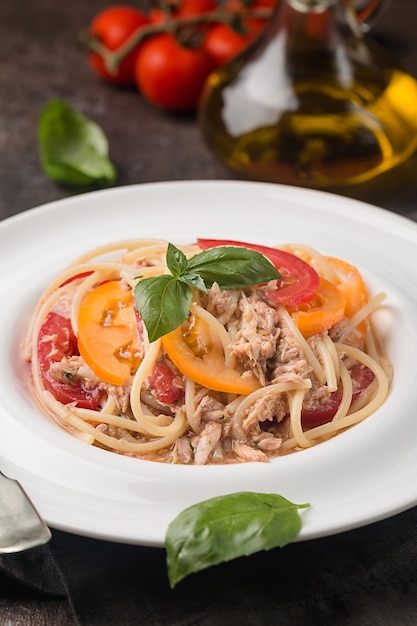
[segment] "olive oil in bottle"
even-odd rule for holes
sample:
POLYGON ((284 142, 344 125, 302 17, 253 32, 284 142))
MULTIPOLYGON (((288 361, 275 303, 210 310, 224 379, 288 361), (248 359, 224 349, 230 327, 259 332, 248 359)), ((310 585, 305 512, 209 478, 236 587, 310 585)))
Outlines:
POLYGON ((200 125, 206 143, 221 160, 248 178, 314 187, 342 186, 364 182, 402 162, 417 149, 417 81, 405 72, 361 32, 351 10, 344 0, 280 0, 274 16, 261 40, 235 60, 219 69, 208 81, 200 109, 200 125))

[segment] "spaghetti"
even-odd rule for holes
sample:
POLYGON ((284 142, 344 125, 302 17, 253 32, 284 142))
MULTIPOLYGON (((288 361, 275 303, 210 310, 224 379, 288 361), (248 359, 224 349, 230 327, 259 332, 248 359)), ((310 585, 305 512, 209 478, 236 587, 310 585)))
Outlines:
MULTIPOLYGON (((181 327, 151 342, 135 305, 134 288, 143 279, 167 274, 167 241, 141 238, 105 245, 80 257, 60 273, 45 290, 34 311, 23 348, 26 360, 30 363, 34 394, 42 410, 83 441, 116 453, 153 461, 199 465, 261 461, 307 448, 332 437, 368 417, 380 407, 387 396, 392 375, 391 367, 371 323, 372 313, 384 302, 384 293, 370 298, 358 269, 344 261, 324 256, 308 246, 288 245, 279 248, 318 274, 320 282, 313 296, 295 305, 280 301, 287 285, 292 289, 295 279, 288 267, 283 268, 281 281, 242 288, 220 289, 216 283, 205 293, 194 289, 188 318, 181 327)), ((180 247, 188 259, 202 250, 197 244, 180 247)))

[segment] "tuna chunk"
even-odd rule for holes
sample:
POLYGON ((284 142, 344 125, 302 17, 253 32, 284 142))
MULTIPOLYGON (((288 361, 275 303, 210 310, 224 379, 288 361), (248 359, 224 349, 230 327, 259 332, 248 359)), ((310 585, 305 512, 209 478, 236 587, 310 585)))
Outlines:
POLYGON ((207 393, 201 398, 194 414, 194 419, 201 424, 211 421, 221 422, 225 420, 225 406, 218 400, 211 395, 207 393))
POLYGON ((253 295, 248 297, 244 296, 239 303, 241 314, 240 326, 236 336, 236 340, 232 343, 230 349, 244 364, 248 368, 252 369, 259 379, 262 384, 266 384, 265 371, 267 361, 272 358, 276 351, 276 347, 280 332, 276 311, 258 296, 253 295))
POLYGON ((208 293, 207 310, 224 325, 235 315, 236 310, 240 294, 240 290, 220 290, 219 286, 215 282, 208 293))
POLYGON ((288 408, 285 395, 281 394, 277 394, 272 392, 264 395, 251 406, 242 424, 244 432, 249 432, 253 427, 266 420, 271 421, 274 419, 278 422, 283 419, 287 412, 288 408))
POLYGON ((241 443, 237 441, 233 441, 233 451, 238 459, 243 462, 268 462, 268 457, 265 453, 260 450, 255 449, 245 444, 241 443))
POLYGON ((312 369, 306 360, 301 346, 292 333, 286 321, 284 310, 278 307, 277 312, 278 321, 280 328, 280 337, 277 343, 277 348, 276 353, 269 363, 270 374, 269 377, 271 383, 302 381, 310 376, 312 369))
POLYGON ((194 455, 194 463, 197 465, 202 465, 206 464, 210 456, 219 442, 222 434, 222 429, 221 425, 215 422, 208 422, 199 436, 197 442, 194 455))
POLYGON ((176 441, 173 452, 173 463, 180 464, 189 464, 193 463, 193 453, 191 444, 188 438, 182 437, 176 441))
POLYGON ((286 318, 282 307, 274 308, 264 301, 258 292, 248 297, 244 296, 239 303, 241 315, 235 341, 231 344, 230 349, 243 363, 246 368, 253 370, 263 386, 270 383, 299 381, 303 380, 311 375, 311 368, 306 360, 301 346, 293 334, 286 318))

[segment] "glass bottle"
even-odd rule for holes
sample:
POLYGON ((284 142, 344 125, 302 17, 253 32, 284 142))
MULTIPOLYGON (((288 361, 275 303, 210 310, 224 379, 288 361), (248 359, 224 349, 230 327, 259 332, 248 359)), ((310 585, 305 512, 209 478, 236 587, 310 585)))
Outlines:
POLYGON ((417 81, 401 70, 393 60, 364 35, 365 27, 361 28, 351 0, 279 0, 277 8, 263 36, 255 45, 211 76, 204 92, 199 114, 201 130, 207 145, 220 159, 247 178, 320 188, 345 186, 366 181, 402 162, 417 149, 417 81))

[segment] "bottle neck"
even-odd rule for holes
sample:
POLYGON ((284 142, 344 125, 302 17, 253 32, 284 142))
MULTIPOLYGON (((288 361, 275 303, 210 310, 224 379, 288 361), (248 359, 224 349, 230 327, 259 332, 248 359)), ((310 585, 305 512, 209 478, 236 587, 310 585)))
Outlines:
POLYGON ((297 11, 305 13, 320 13, 324 12, 331 7, 337 5, 340 10, 344 10, 347 20, 350 24, 350 28, 358 35, 368 32, 372 26, 376 17, 382 13, 390 2, 390 0, 280 0, 285 3, 297 11))
POLYGON ((357 32, 358 25, 349 5, 345 0, 281 0, 278 4, 278 10, 271 25, 271 30, 276 34, 281 33, 287 41, 290 46, 294 45, 297 49, 304 49, 307 53, 309 48, 315 50, 319 47, 334 48, 335 42, 347 37, 361 38, 361 33, 357 32))

